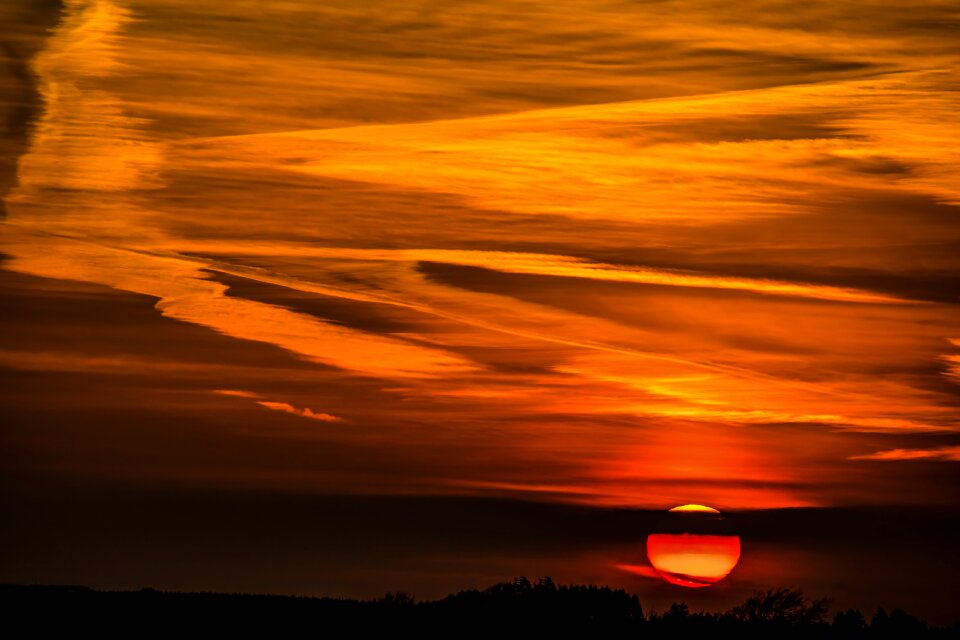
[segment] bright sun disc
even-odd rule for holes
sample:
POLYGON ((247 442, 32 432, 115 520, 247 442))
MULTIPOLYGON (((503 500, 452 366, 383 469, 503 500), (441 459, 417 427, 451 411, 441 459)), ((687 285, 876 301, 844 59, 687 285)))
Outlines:
MULTIPOLYGON (((738 564, 741 551, 740 538, 736 535, 721 535, 703 532, 705 528, 713 526, 712 522, 677 521, 675 525, 681 528, 687 526, 697 532, 661 533, 651 533, 647 539, 647 553, 649 561, 658 574, 667 582, 687 587, 707 587, 725 578, 738 564)), ((714 508, 689 504, 668 510, 682 517, 702 515, 719 516, 720 512, 714 508)))
POLYGON ((720 512, 716 509, 707 506, 696 504, 688 504, 674 507, 669 510, 671 512, 695 512, 719 514, 720 512))

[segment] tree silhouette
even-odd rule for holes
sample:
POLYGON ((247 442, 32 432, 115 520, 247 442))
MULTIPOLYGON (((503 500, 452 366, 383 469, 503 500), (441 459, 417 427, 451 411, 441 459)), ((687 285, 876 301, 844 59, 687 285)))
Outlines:
POLYGON ((810 625, 824 622, 828 609, 828 599, 808 601, 801 589, 784 588, 782 587, 759 592, 752 596, 729 612, 736 621, 748 623, 781 623, 791 625, 810 625))
POLYGON ((923 621, 899 609, 895 609, 888 615, 881 606, 876 613, 871 621, 870 627, 871 637, 880 638, 898 638, 921 637, 927 633, 927 626, 923 621))
POLYGON ((838 612, 835 616, 832 625, 832 630, 835 635, 847 638, 860 638, 867 634, 868 628, 866 621, 863 615, 859 610, 852 609, 848 609, 844 612, 838 612))
POLYGON ((387 592, 378 602, 385 606, 396 608, 409 607, 415 605, 415 598, 411 595, 404 592, 387 592))
POLYGON ((670 623, 677 623, 685 620, 690 617, 690 613, 688 605, 685 603, 673 603, 667 611, 662 616, 664 621, 670 623))
POLYGON ((878 640, 895 639, 914 640, 960 638, 960 624, 949 628, 929 628, 923 621, 896 608, 890 614, 879 608, 868 626, 861 612, 851 609, 836 613, 831 624, 826 623, 827 600, 808 600, 800 589, 780 588, 758 592, 725 613, 693 612, 686 603, 674 603, 663 613, 645 617, 638 597, 623 590, 594 585, 558 584, 548 577, 531 580, 522 576, 481 590, 465 590, 438 600, 417 602, 411 595, 395 591, 373 600, 206 593, 171 593, 148 589, 124 592, 96 591, 82 587, 33 587, 0 585, 0 631, 30 627, 38 636, 75 635, 78 629, 98 632, 123 630, 124 635, 182 635, 183 628, 209 635, 261 635, 278 638, 288 635, 344 635, 339 630, 349 630, 349 636, 377 638, 407 634, 420 638, 489 638, 571 637, 648 640, 719 636, 742 639, 878 640))

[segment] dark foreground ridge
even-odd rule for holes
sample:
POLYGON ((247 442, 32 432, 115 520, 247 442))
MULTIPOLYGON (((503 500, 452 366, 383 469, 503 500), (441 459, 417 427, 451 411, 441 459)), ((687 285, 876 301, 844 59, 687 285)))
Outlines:
POLYGON ((236 632, 322 636, 326 635, 411 632, 423 637, 516 637, 534 634, 583 634, 605 638, 673 638, 689 636, 755 638, 960 638, 960 622, 948 628, 930 628, 926 623, 898 609, 888 613, 881 609, 868 618, 856 610, 840 611, 830 618, 826 600, 809 601, 800 590, 780 588, 758 593, 732 609, 723 613, 690 612, 686 604, 676 603, 662 614, 644 615, 639 598, 620 589, 590 585, 557 585, 548 577, 533 582, 523 577, 485 589, 463 591, 440 600, 419 602, 404 593, 392 593, 375 600, 237 594, 161 592, 150 588, 137 591, 96 591, 87 587, 0 585, 0 615, 7 631, 23 624, 37 636, 45 631, 86 630, 100 633, 121 632, 132 637, 157 633, 236 632))

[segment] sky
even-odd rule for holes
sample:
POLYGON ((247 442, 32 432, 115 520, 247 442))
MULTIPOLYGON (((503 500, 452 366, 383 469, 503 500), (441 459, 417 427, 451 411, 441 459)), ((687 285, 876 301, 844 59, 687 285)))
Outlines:
POLYGON ((959 7, 952 1, 758 2, 749 7, 710 1, 347 1, 13 0, 0 7, 1 57, 0 376, 4 426, 0 427, 0 500, 17 523, 0 538, 0 581, 367 596, 400 589, 426 598, 523 575, 624 586, 655 608, 681 598, 704 607, 726 606, 756 588, 790 583, 865 608, 901 606, 937 622, 960 618, 949 570, 960 522, 960 179, 959 7), (717 507, 742 529, 743 560, 727 581, 695 593, 617 567, 645 564, 642 545, 659 512, 687 502, 717 507))

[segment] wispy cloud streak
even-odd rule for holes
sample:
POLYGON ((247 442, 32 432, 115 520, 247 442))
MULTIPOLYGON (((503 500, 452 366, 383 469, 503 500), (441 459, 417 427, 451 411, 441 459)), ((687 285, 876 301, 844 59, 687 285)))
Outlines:
POLYGON ((343 419, 328 413, 316 412, 309 408, 298 408, 288 403, 268 401, 258 401, 257 404, 269 409, 324 422, 341 422, 343 419))
POLYGON ((960 461, 960 447, 954 446, 952 447, 944 447, 933 449, 895 449, 875 452, 875 453, 853 456, 849 457, 853 460, 897 461, 928 460, 960 461))

